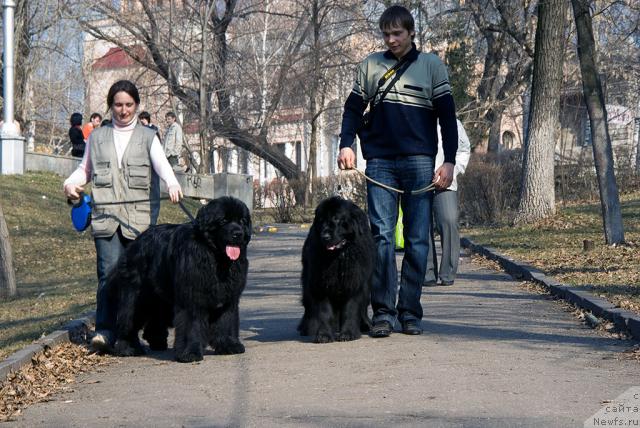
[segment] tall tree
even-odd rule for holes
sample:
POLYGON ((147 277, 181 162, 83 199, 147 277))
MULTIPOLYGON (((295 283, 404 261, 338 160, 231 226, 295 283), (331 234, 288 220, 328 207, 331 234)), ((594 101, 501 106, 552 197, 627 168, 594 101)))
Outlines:
POLYGON ((16 295, 16 284, 13 264, 13 260, 8 230, 2 208, 0 204, 0 299, 4 299, 16 295))
POLYGON ((555 214, 554 161, 555 146, 558 133, 560 105, 560 92, 562 84, 562 69, 564 54, 564 35, 566 16, 568 7, 564 0, 544 0, 538 4, 538 19, 536 31, 531 104, 531 112, 529 120, 529 130, 525 142, 520 198, 515 220, 516 223, 529 223, 555 214))
POLYGON ((578 40, 578 53, 582 78, 584 99, 587 107, 591 131, 592 144, 600 195, 605 238, 606 244, 618 244, 624 242, 624 234, 620 204, 614 169, 614 165, 611 141, 609 132, 604 97, 596 60, 596 52, 590 10, 590 0, 571 0, 575 20, 578 40))

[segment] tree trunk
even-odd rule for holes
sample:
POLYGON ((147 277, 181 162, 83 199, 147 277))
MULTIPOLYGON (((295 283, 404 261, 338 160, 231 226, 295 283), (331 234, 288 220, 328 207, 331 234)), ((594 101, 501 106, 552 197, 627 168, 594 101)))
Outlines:
POLYGON ((578 50, 583 86, 583 93, 589 116, 593 151, 601 202, 605 238, 607 245, 624 243, 624 233, 618 191, 614 171, 614 163, 610 136, 608 128, 604 97, 596 63, 596 55, 591 16, 589 10, 590 0, 572 0, 572 3, 578 38, 578 50))
POLYGON ((636 155, 636 159, 635 168, 636 174, 640 174, 640 119, 636 119, 637 134, 636 155))
MULTIPOLYGON (((317 119, 311 121, 311 131, 309 147, 309 153, 306 177, 306 187, 305 201, 311 206, 314 202, 312 199, 313 188, 317 174, 316 168, 317 162, 318 132, 318 128, 317 119)), ((315 111, 315 105, 310 111, 315 111)))
POLYGON ((13 266, 12 253, 9 238, 9 233, 2 208, 0 204, 0 299, 4 300, 9 297, 15 296, 16 292, 16 284, 13 266))
POLYGON ((488 152, 496 153, 499 151, 500 147, 501 121, 502 122, 503 111, 493 110, 490 112, 492 117, 491 122, 491 126, 489 130, 488 142, 487 149, 488 152))
POLYGON ((309 113, 311 129, 305 188, 305 201, 308 205, 312 205, 314 201, 312 201, 313 188, 317 174, 316 168, 317 164, 318 132, 318 121, 319 119, 317 102, 320 76, 321 72, 320 67, 320 34, 319 7, 318 0, 311 1, 311 12, 310 17, 313 30, 312 34, 313 40, 311 64, 311 72, 308 99, 309 99, 309 113))
POLYGON ((550 0, 539 3, 534 56, 531 108, 528 137, 525 142, 520 200, 515 219, 516 224, 533 222, 555 214, 554 163, 554 155, 560 108, 560 91, 562 83, 563 40, 567 7, 563 0, 550 0))

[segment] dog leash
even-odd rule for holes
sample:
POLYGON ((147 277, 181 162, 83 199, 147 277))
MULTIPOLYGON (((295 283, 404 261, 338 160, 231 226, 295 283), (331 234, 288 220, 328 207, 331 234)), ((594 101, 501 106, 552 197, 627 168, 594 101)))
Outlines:
MULTIPOLYGON (((404 190, 398 189, 375 180, 369 177, 363 172, 355 168, 352 169, 361 175, 367 180, 379 186, 398 193, 402 194, 406 193, 404 190)), ((420 189, 410 191, 408 194, 415 195, 432 191, 436 189, 435 183, 432 183, 427 186, 420 189)), ((343 170, 341 171, 345 172, 348 170, 343 170)))
MULTIPOLYGON (((75 203, 68 198, 67 203, 72 206, 71 216, 74 226, 78 231, 82 231, 87 228, 90 222, 92 208, 96 206, 119 205, 132 203, 151 202, 152 199, 144 199, 121 201, 97 203, 93 201, 90 195, 86 195, 82 191, 79 198, 75 203)), ((186 207, 182 201, 177 201, 180 207, 193 224, 196 221, 194 217, 186 207)), ((169 197, 161 197, 153 200, 169 200, 169 197)))
MULTIPOLYGON (((140 199, 138 200, 120 201, 112 202, 108 202, 98 203, 92 202, 91 204, 94 206, 118 205, 132 203, 151 202, 153 199, 140 199)), ((195 223, 195 218, 182 202, 183 201, 178 201, 179 206, 191 221, 195 223)), ((170 200, 170 197, 161 197, 156 200, 170 200)))

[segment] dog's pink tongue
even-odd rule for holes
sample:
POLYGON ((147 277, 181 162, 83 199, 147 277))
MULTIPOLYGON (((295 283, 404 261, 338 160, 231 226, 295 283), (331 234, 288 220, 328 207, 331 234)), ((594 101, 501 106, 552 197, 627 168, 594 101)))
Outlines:
POLYGON ((235 246, 226 246, 226 253, 227 255, 231 260, 235 260, 239 258, 240 254, 240 248, 235 246))

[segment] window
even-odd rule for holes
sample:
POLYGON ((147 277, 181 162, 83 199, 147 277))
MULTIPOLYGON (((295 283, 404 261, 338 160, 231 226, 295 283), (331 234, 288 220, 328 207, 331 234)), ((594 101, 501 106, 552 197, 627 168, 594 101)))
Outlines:
POLYGON ((503 147, 505 150, 509 150, 514 148, 515 135, 510 131, 505 131, 502 135, 502 143, 503 147))

